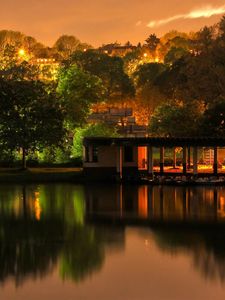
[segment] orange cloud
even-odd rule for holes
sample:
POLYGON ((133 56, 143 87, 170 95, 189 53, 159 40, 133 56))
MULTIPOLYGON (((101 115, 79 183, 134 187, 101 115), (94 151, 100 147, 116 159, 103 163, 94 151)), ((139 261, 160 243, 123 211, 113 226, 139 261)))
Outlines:
POLYGON ((201 9, 195 10, 192 11, 186 14, 180 14, 167 18, 159 20, 155 20, 151 21, 147 24, 147 27, 152 28, 154 28, 162 26, 177 20, 184 19, 192 19, 205 18, 209 18, 216 15, 220 15, 225 13, 225 5, 220 7, 214 8, 210 6, 205 7, 201 9))

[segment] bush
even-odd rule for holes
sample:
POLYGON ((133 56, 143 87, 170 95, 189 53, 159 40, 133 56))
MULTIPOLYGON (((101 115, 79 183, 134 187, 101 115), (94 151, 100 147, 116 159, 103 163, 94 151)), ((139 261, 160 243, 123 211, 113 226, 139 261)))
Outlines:
POLYGON ((116 128, 114 128, 110 127, 103 123, 99 123, 97 124, 93 124, 85 126, 87 127, 81 128, 77 128, 75 131, 73 141, 73 145, 71 151, 72 157, 75 158, 82 158, 83 149, 83 145, 82 145, 84 136, 85 137, 118 137, 119 135, 117 132, 116 128))

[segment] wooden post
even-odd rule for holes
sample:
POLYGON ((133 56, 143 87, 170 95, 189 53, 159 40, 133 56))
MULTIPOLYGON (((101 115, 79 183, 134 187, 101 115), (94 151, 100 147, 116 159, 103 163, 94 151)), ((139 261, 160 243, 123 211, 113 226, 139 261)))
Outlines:
POLYGON ((149 175, 153 175, 153 148, 150 146, 149 145, 147 149, 148 153, 148 173, 149 175))
POLYGON ((198 149, 199 148, 195 147, 193 149, 193 173, 194 175, 198 175, 198 149))
POLYGON ((214 156, 213 171, 214 175, 217 175, 218 173, 218 148, 216 147, 214 147, 214 156))
POLYGON ((123 162, 122 164, 123 160, 123 148, 122 146, 118 146, 117 151, 117 173, 119 174, 119 178, 122 179, 122 172, 123 162))
POLYGON ((173 167, 175 170, 176 166, 176 147, 174 147, 173 150, 173 167))
POLYGON ((160 147, 160 174, 163 175, 164 173, 164 154, 165 150, 164 152, 164 147, 160 147))
POLYGON ((82 146, 82 158, 83 162, 85 162, 89 159, 86 157, 86 147, 84 146, 82 146))
POLYGON ((183 148, 183 174, 186 175, 187 171, 187 148, 185 145, 183 148))

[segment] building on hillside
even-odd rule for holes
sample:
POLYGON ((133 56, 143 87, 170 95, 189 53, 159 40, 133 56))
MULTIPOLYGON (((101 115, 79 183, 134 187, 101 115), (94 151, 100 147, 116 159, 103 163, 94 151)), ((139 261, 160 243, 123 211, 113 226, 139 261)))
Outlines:
POLYGON ((55 80, 57 76, 59 67, 59 63, 56 59, 52 58, 33 58, 31 61, 32 64, 39 67, 41 72, 40 79, 49 80, 55 80))
POLYGON ((107 54, 111 56, 117 56, 122 57, 129 53, 130 53, 137 49, 137 47, 132 45, 126 45, 122 46, 118 44, 107 44, 109 45, 105 45, 99 48, 98 51, 101 53, 107 54))
POLYGON ((120 108, 113 107, 102 110, 97 110, 91 114, 88 118, 88 122, 94 124, 102 122, 110 126, 118 128, 117 129, 119 134, 123 136, 146 136, 147 134, 147 126, 144 126, 137 124, 136 119, 133 113, 133 109, 131 108, 120 108))

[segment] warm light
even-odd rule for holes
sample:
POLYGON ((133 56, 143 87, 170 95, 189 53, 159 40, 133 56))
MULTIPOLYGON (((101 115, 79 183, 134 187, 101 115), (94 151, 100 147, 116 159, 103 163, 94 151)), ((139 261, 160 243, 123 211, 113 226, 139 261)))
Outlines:
POLYGON ((86 48, 82 51, 86 52, 88 50, 86 48))
POLYGON ((138 215, 143 218, 147 218, 148 214, 148 199, 147 186, 141 186, 138 190, 138 215))
POLYGON ((159 62, 159 58, 157 56, 155 59, 156 64, 157 63, 159 62))
POLYGON ((39 192, 35 192, 35 196, 34 209, 36 221, 37 220, 39 221, 41 218, 41 210, 42 212, 41 208, 39 196, 39 192))
POLYGON ((18 52, 19 56, 21 57, 25 56, 25 50, 24 49, 20 49, 18 52))
POLYGON ((147 57, 148 56, 147 53, 144 53, 144 57, 147 57))

